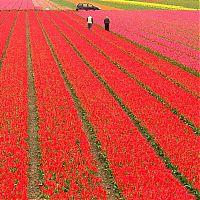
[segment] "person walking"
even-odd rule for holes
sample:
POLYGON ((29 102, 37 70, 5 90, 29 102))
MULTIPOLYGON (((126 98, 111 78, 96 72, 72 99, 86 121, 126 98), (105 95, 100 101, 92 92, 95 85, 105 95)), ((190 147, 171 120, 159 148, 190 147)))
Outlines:
POLYGON ((106 18, 104 20, 105 30, 108 31, 109 31, 109 28, 110 20, 108 16, 106 16, 106 18))
POLYGON ((89 17, 88 15, 87 21, 87 25, 89 30, 91 30, 92 29, 93 19, 91 15, 89 17))

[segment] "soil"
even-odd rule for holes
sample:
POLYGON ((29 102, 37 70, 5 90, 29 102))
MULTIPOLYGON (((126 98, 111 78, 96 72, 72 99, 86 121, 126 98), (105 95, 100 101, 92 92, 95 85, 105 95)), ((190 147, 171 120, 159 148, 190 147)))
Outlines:
POLYGON ((39 187, 39 174, 38 165, 39 161, 38 154, 39 146, 37 138, 38 138, 37 130, 38 124, 38 120, 36 102, 35 89, 34 84, 33 71, 31 59, 30 39, 28 23, 27 24, 27 49, 28 55, 27 59, 28 73, 28 108, 29 112, 28 121, 28 141, 29 149, 28 147, 29 166, 29 170, 28 172, 29 176, 28 191, 28 195, 29 199, 40 199, 41 193, 39 187))

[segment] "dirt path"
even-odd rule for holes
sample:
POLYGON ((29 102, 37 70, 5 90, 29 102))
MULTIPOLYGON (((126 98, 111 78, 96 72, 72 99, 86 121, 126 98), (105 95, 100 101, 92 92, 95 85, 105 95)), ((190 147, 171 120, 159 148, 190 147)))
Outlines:
POLYGON ((49 0, 42 0, 45 1, 56 8, 58 9, 56 10, 72 10, 70 7, 64 6, 59 5, 49 0))
POLYGON ((39 187, 39 167, 38 169, 39 157, 38 153, 39 151, 39 143, 37 139, 38 137, 37 129, 38 125, 38 120, 36 100, 34 82, 34 74, 32 66, 31 56, 30 41, 29 27, 28 20, 28 16, 26 16, 26 23, 27 23, 26 27, 27 47, 28 55, 27 59, 28 73, 28 107, 29 111, 28 124, 28 141, 29 147, 28 151, 29 161, 29 176, 28 191, 28 195, 29 199, 39 199, 41 195, 41 193, 39 187))
MULTIPOLYGON (((49 10, 72 10, 72 8, 66 6, 62 6, 55 3, 50 0, 33 0, 33 3, 36 9, 49 10)), ((89 3, 94 4, 94 5, 99 7, 103 10, 121 10, 121 9, 108 6, 107 6, 93 2, 89 0, 84 0, 84 3, 89 3)), ((67 0, 67 1, 72 3, 77 4, 81 1, 77 0, 67 0)))

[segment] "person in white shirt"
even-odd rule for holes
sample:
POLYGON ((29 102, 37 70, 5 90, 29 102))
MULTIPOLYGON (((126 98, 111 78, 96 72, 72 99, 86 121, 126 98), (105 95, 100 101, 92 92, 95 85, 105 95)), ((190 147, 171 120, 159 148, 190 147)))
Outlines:
POLYGON ((92 28, 93 20, 92 16, 88 16, 87 21, 88 29, 91 30, 92 28))

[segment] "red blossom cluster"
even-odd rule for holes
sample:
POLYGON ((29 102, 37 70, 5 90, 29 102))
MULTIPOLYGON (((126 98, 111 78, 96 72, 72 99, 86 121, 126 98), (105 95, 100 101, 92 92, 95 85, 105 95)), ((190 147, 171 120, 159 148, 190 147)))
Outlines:
MULTIPOLYGON (((19 13, 17 19, 7 51, 6 56, 0 68, 0 139, 0 199, 27 199, 28 169, 28 157, 27 153, 28 147, 26 140, 28 136, 27 134, 28 122, 28 86, 27 75, 26 54, 27 56, 26 47, 26 34, 25 13, 19 13)), ((16 13, 10 13, 8 19, 9 19, 7 24, 9 28, 16 13)), ((7 28, 4 28, 5 32, 3 36, 6 38, 7 28)))
POLYGON ((0 27, 0 34, 1 32, 0 38, 1 36, 0 43, 0 56, 4 55, 3 54, 4 49, 6 44, 6 42, 10 33, 12 25, 13 25, 15 17, 16 17, 16 13, 14 12, 9 13, 5 12, 1 12, 3 13, 0 13, 0 24, 3 24, 0 27), (5 22, 6 20, 6 24, 5 22))

